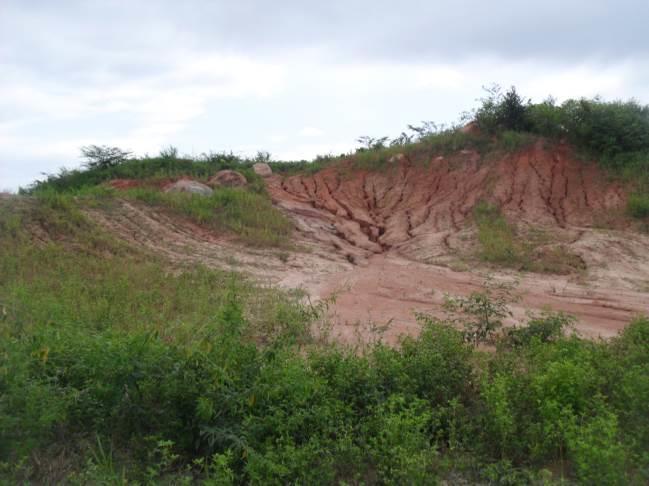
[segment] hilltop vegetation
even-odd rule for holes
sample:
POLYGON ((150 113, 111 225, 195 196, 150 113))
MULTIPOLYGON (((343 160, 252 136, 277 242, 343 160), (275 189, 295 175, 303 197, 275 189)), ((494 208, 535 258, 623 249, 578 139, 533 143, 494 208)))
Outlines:
POLYGON ((421 315, 422 333, 392 348, 377 342, 356 349, 328 343, 322 305, 308 306, 296 294, 260 287, 238 276, 196 266, 179 272, 157 258, 113 240, 84 216, 75 198, 0 200, 0 476, 8 483, 27 481, 108 484, 186 484, 196 481, 208 484, 276 483, 429 484, 442 480, 514 484, 578 482, 585 484, 644 484, 649 478, 649 437, 646 426, 649 400, 649 321, 638 317, 620 336, 609 341, 591 341, 567 333, 571 320, 559 314, 540 314, 519 329, 501 333, 499 327, 507 302, 487 289, 453 302, 457 314, 449 323, 421 315), (32 239, 35 226, 42 229, 38 240, 32 239), (482 351, 486 342, 494 351, 482 351))
POLYGON ((541 103, 533 103, 519 95, 514 86, 504 93, 497 85, 487 89, 487 95, 473 111, 464 115, 462 120, 475 123, 472 130, 462 131, 456 126, 449 128, 425 121, 421 126, 409 126, 412 136, 405 132, 388 143, 388 137, 364 137, 360 139, 365 145, 355 154, 354 161, 360 167, 383 167, 395 153, 407 153, 413 159, 422 153, 432 156, 469 148, 485 153, 516 150, 533 143, 540 137, 550 143, 565 141, 574 146, 585 160, 594 160, 612 174, 625 180, 631 187, 627 210, 633 217, 646 218, 649 214, 649 106, 633 101, 605 101, 599 98, 570 99, 560 104, 550 97, 541 103))
POLYGON ((627 208, 630 215, 639 218, 649 218, 649 107, 634 101, 605 101, 599 98, 568 99, 559 105, 552 96, 537 104, 519 94, 513 86, 504 93, 498 85, 486 89, 487 95, 474 110, 462 115, 462 123, 473 122, 474 126, 471 130, 460 130, 461 125, 447 126, 425 121, 418 125, 408 125, 407 130, 395 138, 362 136, 357 140, 360 145, 353 154, 321 155, 310 161, 272 161, 269 152, 259 152, 255 158, 240 157, 230 153, 207 153, 197 157, 181 156, 175 147, 164 148, 158 156, 135 157, 119 148, 90 146, 81 148, 86 161, 84 169, 63 169, 57 174, 51 174, 20 192, 30 194, 46 191, 71 192, 83 190, 113 179, 128 179, 149 180, 176 178, 183 176, 204 180, 219 170, 234 169, 243 173, 249 181, 254 192, 263 193, 263 184, 250 168, 256 162, 268 162, 277 173, 314 172, 332 164, 351 161, 352 167, 371 170, 385 168, 394 155, 402 153, 414 160, 431 160, 434 156, 452 153, 464 149, 473 149, 485 154, 516 151, 542 138, 547 143, 568 142, 578 150, 584 160, 594 160, 613 175, 626 181, 630 188, 627 208))

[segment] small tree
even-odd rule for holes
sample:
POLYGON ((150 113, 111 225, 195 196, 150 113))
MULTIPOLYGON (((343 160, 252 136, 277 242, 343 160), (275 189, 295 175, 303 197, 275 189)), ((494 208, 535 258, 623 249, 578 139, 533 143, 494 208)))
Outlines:
POLYGON ((481 129, 491 133, 497 133, 504 130, 525 131, 529 129, 530 125, 527 114, 530 107, 530 100, 525 100, 517 93, 516 89, 513 85, 508 91, 503 94, 499 85, 495 84, 491 86, 482 88, 488 93, 486 97, 481 99, 481 105, 475 112, 475 119, 481 129))
POLYGON ((357 139, 358 144, 359 143, 365 146, 360 149, 360 151, 371 150, 379 150, 385 148, 386 144, 390 137, 383 136, 385 137, 376 138, 368 136, 362 136, 357 139))
POLYGON ((487 277, 483 284, 483 290, 479 292, 473 292, 467 297, 459 297, 445 296, 444 308, 448 321, 460 325, 464 328, 464 340, 476 346, 481 343, 490 342, 495 334, 502 326, 504 319, 513 315, 509 308, 509 304, 516 301, 517 297, 514 293, 515 283, 496 283, 492 277, 487 277))
POLYGON ((162 149, 160 151, 159 157, 166 160, 176 160, 178 157, 179 153, 178 148, 172 145, 168 145, 170 146, 165 147, 162 149))
POLYGON ((272 156, 270 152, 261 150, 259 151, 258 151, 253 160, 253 162, 258 163, 267 163, 271 162, 272 158, 272 156))
POLYGON ((112 147, 104 145, 100 146, 96 145, 89 145, 81 148, 82 155, 86 160, 85 165, 90 169, 101 169, 116 166, 128 159, 131 154, 131 152, 123 150, 117 147, 112 147))

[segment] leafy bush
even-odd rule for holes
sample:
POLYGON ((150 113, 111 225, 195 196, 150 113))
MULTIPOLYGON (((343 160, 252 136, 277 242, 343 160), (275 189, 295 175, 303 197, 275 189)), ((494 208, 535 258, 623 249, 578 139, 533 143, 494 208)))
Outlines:
POLYGON ((481 100, 482 104, 475 112, 475 120, 482 131, 490 133, 498 133, 504 131, 527 131, 529 128, 529 123, 527 115, 530 103, 521 97, 513 86, 506 92, 502 93, 499 86, 495 85, 486 89, 488 96, 481 100))
POLYGON ((546 343, 560 340, 569 329, 573 328, 575 320, 572 316, 561 313, 544 312, 537 316, 532 317, 523 327, 513 327, 506 330, 504 336, 504 342, 509 346, 528 346, 534 342, 546 343))

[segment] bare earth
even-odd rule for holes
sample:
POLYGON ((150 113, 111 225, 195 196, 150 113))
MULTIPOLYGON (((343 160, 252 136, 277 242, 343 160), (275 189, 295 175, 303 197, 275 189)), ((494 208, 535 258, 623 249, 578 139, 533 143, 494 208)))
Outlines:
POLYGON ((437 157, 424 163, 397 155, 385 171, 369 172, 348 168, 327 168, 312 176, 268 177, 267 187, 275 204, 296 223, 295 251, 249 249, 231 240, 141 205, 123 201, 115 208, 90 210, 92 218, 118 236, 153 251, 177 263, 197 263, 244 272, 264 282, 290 288, 301 287, 314 299, 337 295, 333 311, 334 335, 346 343, 369 338, 373 327, 386 325, 384 339, 393 344, 401 335, 418 333, 414 311, 440 315, 444 294, 465 295, 480 288, 487 272, 502 280, 517 280, 522 300, 512 307, 516 317, 522 317, 525 309, 549 308, 571 313, 579 318, 578 330, 593 337, 614 335, 639 313, 649 314, 649 236, 637 231, 621 215, 626 198, 620 186, 611 182, 593 165, 576 160, 567 147, 547 149, 539 144, 529 150, 494 161, 483 161, 477 153, 465 151, 449 158, 437 157), (488 268, 475 258, 475 231, 471 216, 472 207, 482 198, 499 204, 507 218, 522 227, 541 229, 551 235, 546 246, 565 245, 582 260, 585 269, 565 275, 535 274, 488 268))

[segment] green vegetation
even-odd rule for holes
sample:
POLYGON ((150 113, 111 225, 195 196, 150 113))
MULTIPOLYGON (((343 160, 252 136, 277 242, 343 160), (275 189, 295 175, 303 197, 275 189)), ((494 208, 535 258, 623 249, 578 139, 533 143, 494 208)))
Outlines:
POLYGON ((557 244, 552 244, 546 233, 538 230, 529 230, 523 236, 518 229, 508 222, 497 206, 481 200, 473 209, 473 215, 477 226, 479 249, 478 256, 486 262, 525 271, 565 274, 583 269, 583 261, 575 254, 571 253, 565 245, 557 244))
POLYGON ((197 180, 206 180, 219 170, 228 169, 236 170, 242 173, 257 192, 263 191, 263 185, 251 168, 254 163, 266 157, 263 153, 252 159, 244 159, 228 153, 216 153, 204 154, 197 158, 179 157, 177 149, 171 147, 164 149, 158 157, 145 156, 140 158, 129 158, 130 154, 115 147, 103 147, 92 146, 82 148, 82 154, 85 160, 85 168, 71 170, 63 169, 57 174, 48 175, 44 180, 37 181, 28 188, 21 190, 22 193, 33 194, 46 191, 73 192, 94 187, 104 182, 114 179, 133 179, 145 181, 166 180, 183 176, 191 177, 197 180))
POLYGON ((636 191, 629 200, 628 210, 633 217, 643 218, 648 216, 646 200, 649 195, 649 106, 640 104, 634 100, 606 102, 598 98, 590 99, 570 99, 559 105, 551 98, 535 104, 521 97, 513 87, 503 94, 497 85, 487 90, 489 95, 481 101, 481 105, 472 115, 483 132, 506 139, 511 132, 545 137, 552 140, 564 139, 583 152, 586 157, 594 159, 601 165, 630 182, 636 191))
POLYGON ((361 145, 353 155, 330 159, 330 163, 350 158, 353 166, 373 170, 381 170, 389 166, 389 162, 396 153, 403 153, 412 160, 430 161, 433 156, 446 154, 465 149, 473 149, 483 154, 516 151, 532 144, 540 138, 553 142, 566 141, 572 144, 585 159, 595 160, 603 167, 630 184, 633 194, 629 200, 628 211, 633 217, 644 218, 648 217, 646 200, 649 194, 649 107, 632 100, 607 102, 600 99, 570 99, 558 105, 552 97, 540 103, 533 103, 519 95, 514 86, 504 93, 498 85, 487 89, 487 95, 476 109, 463 115, 463 121, 475 121, 475 128, 467 133, 456 126, 448 127, 425 121, 419 126, 408 125, 409 134, 405 132, 391 141, 386 137, 375 138, 367 136, 359 138, 361 145))
POLYGON ((55 196, 0 202, 0 406, 0 481, 87 484, 240 484, 244 483, 355 484, 431 484, 442 480, 510 484, 551 483, 646 484, 649 470, 649 320, 640 317, 611 341, 592 341, 562 334, 571 319, 550 313, 532 317, 528 326, 501 333, 498 325, 507 303, 492 286, 455 304, 456 318, 466 317, 467 328, 481 331, 470 336, 448 323, 420 315, 423 333, 392 348, 378 342, 353 350, 322 341, 322 306, 305 305, 298 295, 256 286, 242 278, 196 266, 181 273, 152 257, 113 241, 83 216, 72 197, 55 196), (488 353, 473 345, 487 340, 497 348, 488 353))
MULTIPOLYGON (((549 312, 530 316, 512 328, 502 329, 513 297, 512 288, 492 283, 466 297, 447 297, 445 321, 420 314, 421 335, 389 348, 378 339, 365 346, 349 348, 327 341, 326 304, 306 304, 301 294, 256 285, 243 277, 198 266, 180 269, 110 237, 85 217, 82 207, 113 202, 116 192, 99 184, 115 178, 144 180, 143 186, 119 192, 122 197, 165 208, 219 231, 228 231, 250 244, 284 246, 291 226, 272 206, 251 167, 255 161, 270 161, 267 153, 249 160, 222 153, 187 159, 170 146, 157 157, 135 158, 115 147, 85 147, 86 168, 53 174, 24 191, 38 197, 0 201, 0 483, 145 484, 422 484, 474 482, 489 484, 648 484, 649 472, 649 319, 640 316, 612 340, 589 340, 572 333, 574 318, 549 312), (249 180, 249 189, 219 189, 210 197, 160 192, 154 182, 185 176, 203 180, 225 167, 242 171, 249 180)), ((418 161, 466 148, 516 151, 542 136, 552 140, 564 139, 636 185, 627 208, 634 217, 648 217, 649 109, 634 103, 570 100, 558 106, 552 99, 536 105, 525 101, 513 89, 503 95, 493 90, 474 114, 481 131, 475 134, 425 123, 394 139, 364 137, 351 165, 367 169, 386 167, 398 152, 418 161)), ((538 232, 523 235, 494 206, 482 201, 474 209, 482 260, 525 270, 563 272, 580 268, 576 257, 538 232)), ((330 157, 292 164, 270 163, 277 172, 320 169, 345 157, 330 157)))
POLYGON ((150 204, 162 206, 189 217, 198 224, 220 231, 228 231, 236 235, 245 243, 257 246, 288 246, 293 226, 286 217, 273 207, 269 198, 264 195, 238 188, 217 188, 210 197, 190 193, 166 192, 150 188, 137 188, 125 191, 124 195, 150 204))
POLYGON ((649 194, 645 193, 634 193, 629 196, 628 203, 628 209, 631 215, 638 218, 645 218, 649 217, 649 194))
POLYGON ((166 149, 165 155, 158 158, 129 159, 118 148, 93 147, 83 149, 88 161, 86 170, 63 171, 57 176, 50 176, 44 181, 37 181, 27 192, 34 195, 51 206, 72 208, 82 205, 110 204, 112 199, 119 197, 126 198, 165 208, 190 219, 198 224, 220 232, 227 232, 235 236, 242 242, 249 245, 278 247, 289 246, 292 226, 286 217, 272 205, 261 179, 251 169, 251 161, 245 162, 232 156, 220 155, 207 157, 203 160, 179 159, 172 148, 166 149), (235 168, 245 175, 249 182, 247 188, 216 188, 211 196, 202 196, 190 193, 164 192, 158 187, 171 178, 189 174, 204 180, 226 166, 235 168), (117 190, 100 183, 116 178, 134 179, 140 181, 140 187, 117 190))

